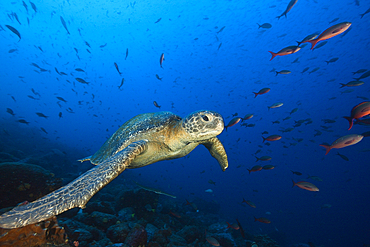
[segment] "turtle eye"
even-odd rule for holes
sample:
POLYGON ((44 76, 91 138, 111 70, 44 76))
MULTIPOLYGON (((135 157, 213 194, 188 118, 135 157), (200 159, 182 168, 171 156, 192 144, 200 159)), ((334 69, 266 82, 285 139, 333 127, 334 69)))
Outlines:
POLYGON ((202 119, 205 121, 209 121, 209 119, 206 115, 202 115, 202 119))

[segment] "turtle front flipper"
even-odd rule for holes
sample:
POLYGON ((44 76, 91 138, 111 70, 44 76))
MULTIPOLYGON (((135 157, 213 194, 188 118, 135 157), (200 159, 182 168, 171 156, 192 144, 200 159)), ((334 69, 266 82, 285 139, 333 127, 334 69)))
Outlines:
POLYGON ((147 140, 143 140, 132 143, 124 149, 83 174, 72 182, 61 188, 33 202, 20 206, 14 208, 10 211, 0 215, 0 227, 8 229, 13 228, 17 228, 42 221, 75 207, 84 208, 85 205, 91 198, 95 194, 101 189, 115 178, 130 165, 133 160, 147 149, 147 140))
POLYGON ((223 145, 217 137, 215 137, 210 139, 209 139, 204 142, 200 143, 202 144, 206 147, 214 158, 216 158, 221 167, 224 172, 228 166, 228 162, 227 155, 225 149, 223 145))

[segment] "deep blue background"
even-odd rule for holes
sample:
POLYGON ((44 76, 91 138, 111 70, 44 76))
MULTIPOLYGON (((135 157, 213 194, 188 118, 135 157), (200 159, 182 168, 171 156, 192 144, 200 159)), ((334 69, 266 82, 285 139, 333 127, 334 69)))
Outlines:
MULTIPOLYGON (((37 8, 36 14, 27 0, 28 13, 19 0, 0 2, 1 54, 0 120, 2 129, 9 132, 11 136, 1 134, 2 141, 26 153, 45 152, 57 146, 67 152, 71 160, 93 154, 118 127, 137 114, 156 111, 153 101, 157 101, 162 110, 171 111, 183 117, 195 110, 206 109, 219 111, 228 123, 235 112, 242 116, 253 112, 254 117, 247 121, 256 127, 233 126, 219 136, 229 156, 229 167, 224 173, 204 147, 199 147, 185 158, 155 164, 141 169, 125 171, 120 178, 131 179, 176 195, 179 203, 196 197, 219 202, 222 207, 220 214, 230 222, 238 218, 247 230, 255 234, 268 234, 279 241, 281 245, 312 242, 319 246, 359 246, 370 243, 369 182, 369 164, 370 138, 365 138, 358 144, 338 151, 350 159, 345 162, 334 149, 326 156, 323 148, 318 145, 324 142, 331 143, 341 136, 369 131, 369 127, 356 125, 348 132, 348 122, 341 116, 349 116, 352 107, 370 97, 369 78, 364 79, 365 85, 353 88, 340 88, 340 84, 353 80, 352 72, 362 69, 370 69, 369 54, 370 14, 360 17, 370 6, 369 2, 362 0, 323 1, 299 0, 287 17, 275 18, 285 10, 289 1, 115 1, 34 1, 37 8), (311 52, 309 44, 296 54, 270 59, 269 50, 276 52, 315 32, 321 32, 332 25, 345 21, 352 22, 351 30, 329 40, 325 46, 311 52), (275 165, 276 169, 248 174, 248 169, 257 164, 253 154, 259 149, 263 150, 257 156, 269 155, 273 160, 262 163, 275 165), (310 181, 319 187, 320 192, 309 192, 292 186, 292 180, 306 180, 308 175, 320 176, 324 182, 310 181), (262 131, 283 135, 282 139, 269 146, 262 144, 262 131), (311 118, 314 123, 294 128, 291 132, 283 133, 278 130, 293 127, 295 121, 311 118), (254 98, 253 93, 265 87, 272 88, 269 93, 254 98), (253 216, 269 218, 272 222, 268 225, 253 221, 253 216), (256 203, 256 209, 241 204, 243 197, 256 203), (5 25, 16 27, 22 36, 20 40, 5 25), (292 74, 275 76, 274 70, 291 70, 292 74), (269 106, 277 102, 285 103, 281 108, 267 110, 269 106), (262 30, 257 24, 272 23, 272 29, 262 30), (310 74, 300 72, 307 67, 320 69, 310 74), (295 107, 299 109, 290 120, 283 121, 295 107), (32 88, 42 96, 37 101, 26 96, 35 96, 32 88), (13 12, 17 14, 22 25, 8 16, 13 12), (60 15, 65 19, 70 35, 62 25, 60 15), (162 69, 158 63, 162 52, 165 58, 162 69), (324 62, 337 56, 339 60, 328 65, 324 62), (48 71, 42 73, 30 63, 34 63, 48 71), (294 176, 290 170, 303 172, 302 177, 294 176), (336 120, 334 124, 324 124, 323 119, 336 120), (64 98, 68 102, 58 104, 57 96, 64 98), (41 112, 50 118, 40 118, 34 112, 41 112), (85 79, 88 85, 77 82, 76 77, 85 79), (26 119, 30 125, 18 123, 18 119, 26 119), (12 116, 5 111, 10 107, 16 115, 12 116), (117 73, 114 62, 118 64, 122 76, 117 73), (314 137, 315 129, 321 131, 322 135, 314 137), (324 131, 321 126, 330 126, 330 132, 324 131), (332 208, 321 208, 325 204, 331 204, 332 208), (68 75, 57 75, 56 69, 68 75), (213 194, 203 192, 211 187, 213 194), (85 72, 77 72, 74 68, 82 68, 85 72), (211 178, 217 185, 208 184, 211 178), (329 24, 334 18, 340 18, 336 22, 329 24), (124 85, 118 89, 123 77, 124 85), (278 119, 281 124, 271 124, 278 119), (70 107, 75 113, 66 112, 70 107), (11 49, 18 49, 12 53, 7 53, 11 49), (125 61, 126 48, 129 53, 125 61), (60 111, 64 117, 57 117, 60 111), (156 74, 163 79, 158 81, 156 74)), ((83 171, 92 167, 88 163, 78 167, 83 171)))

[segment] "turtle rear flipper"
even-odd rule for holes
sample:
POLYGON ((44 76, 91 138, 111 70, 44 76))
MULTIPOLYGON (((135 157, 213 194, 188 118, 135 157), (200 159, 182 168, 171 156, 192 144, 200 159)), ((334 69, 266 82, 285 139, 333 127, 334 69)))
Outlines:
POLYGON ((228 164, 227 155, 223 145, 222 144, 217 137, 215 137, 210 139, 209 139, 202 143, 209 151, 214 158, 216 158, 221 167, 221 168, 224 172, 228 167, 228 164))
POLYGON ((14 208, 10 211, 0 215, 0 227, 6 229, 17 228, 42 221, 73 208, 77 207, 84 208, 86 203, 91 199, 91 197, 126 169, 135 158, 147 149, 147 140, 140 140, 142 141, 133 142, 124 149, 96 166, 65 186, 33 202, 20 206, 14 208))

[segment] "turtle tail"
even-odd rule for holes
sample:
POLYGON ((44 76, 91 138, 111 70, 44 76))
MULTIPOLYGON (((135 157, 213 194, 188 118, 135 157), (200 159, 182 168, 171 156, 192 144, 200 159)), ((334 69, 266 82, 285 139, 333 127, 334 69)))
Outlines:
POLYGON ((0 216, 0 227, 6 229, 17 228, 42 221, 76 207, 84 208, 86 203, 90 200, 92 196, 120 174, 131 162, 135 157, 145 151, 147 147, 147 141, 143 140, 143 141, 134 142, 121 151, 105 160, 97 166, 89 170, 73 181, 65 186, 33 202, 13 208, 11 211, 5 213, 0 216))

